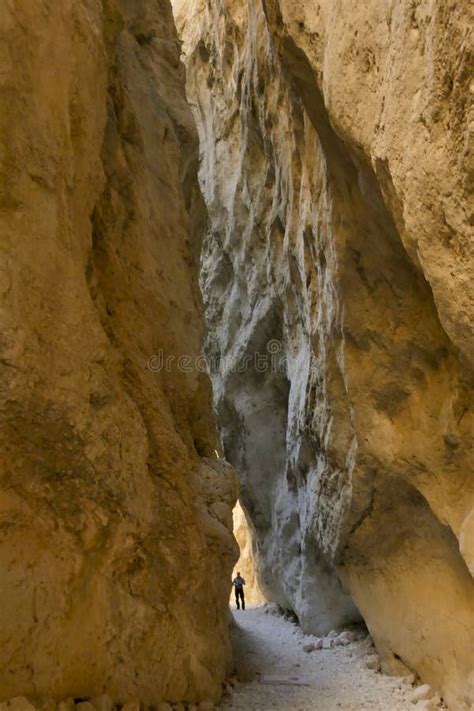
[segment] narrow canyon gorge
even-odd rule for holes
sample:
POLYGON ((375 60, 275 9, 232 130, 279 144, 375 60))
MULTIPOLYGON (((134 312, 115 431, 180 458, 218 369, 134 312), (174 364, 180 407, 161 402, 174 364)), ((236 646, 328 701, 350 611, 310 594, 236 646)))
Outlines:
MULTIPOLYGON (((250 643, 268 645, 275 629, 288 650, 286 664, 311 670, 313 655, 297 656, 306 635, 325 658, 316 687, 305 686, 300 701, 273 701, 282 709, 345 709, 366 709, 363 693, 351 706, 344 693, 357 694, 360 669, 333 641, 368 648, 372 671, 395 694, 396 679, 407 678, 435 690, 437 702, 419 698, 413 709, 474 710, 474 502, 473 449, 474 322, 473 5, 467 0, 53 0, 4 0, 0 9, 0 220, 1 232, 0 433, 0 711, 151 711, 211 709, 229 692, 236 662, 253 655, 250 643), (247 603, 261 606, 244 621, 228 612, 232 578, 239 569, 247 581, 247 603), (342 694, 318 705, 318 689, 333 672, 342 694), (242 638, 232 654, 230 630, 238 621, 242 638)), ((263 711, 272 696, 253 680, 252 696, 224 701, 225 707, 263 711)), ((258 661, 266 675, 281 657, 263 646, 258 661)), ((403 707, 380 701, 386 711, 403 707)))

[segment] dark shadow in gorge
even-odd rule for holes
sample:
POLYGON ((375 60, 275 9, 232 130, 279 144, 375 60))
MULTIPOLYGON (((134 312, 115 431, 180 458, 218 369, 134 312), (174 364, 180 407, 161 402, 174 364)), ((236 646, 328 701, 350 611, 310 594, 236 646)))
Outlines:
MULTIPOLYGON (((446 391, 446 398, 453 389, 467 403, 466 383, 471 377, 459 368, 458 354, 441 327, 431 289, 420 270, 408 257, 397 230, 391 209, 400 217, 401 210, 386 161, 377 161, 377 175, 360 149, 339 137, 332 127, 322 95, 306 55, 285 32, 274 0, 264 2, 271 25, 281 27, 279 47, 282 63, 317 132, 325 158, 336 224, 345 218, 350 227, 340 230, 338 252, 341 266, 340 291, 347 296, 342 334, 347 366, 355 370, 367 355, 390 373, 390 381, 373 393, 373 408, 393 421, 409 406, 412 394, 423 399, 427 412, 435 405, 437 381, 446 391), (381 337, 364 329, 356 310, 362 301, 367 304, 367 312, 375 312, 380 304, 386 304, 384 317, 395 334, 400 318, 411 330, 405 343, 381 337), (434 382, 432 395, 427 387, 434 382)), ((445 474, 445 491, 438 469, 430 470, 429 455, 426 464, 413 452, 402 450, 385 461, 378 461, 359 438, 358 461, 351 480, 352 498, 333 557, 343 581, 347 584, 376 641, 385 671, 403 673, 399 658, 421 673, 426 669, 426 648, 446 650, 456 637, 463 638, 473 616, 474 583, 459 550, 459 542, 432 505, 463 486, 462 468, 455 478, 449 451, 439 465, 445 474), (456 621, 450 614, 456 608, 456 621)), ((443 679, 457 676, 455 648, 431 662, 428 673, 443 685, 443 679)), ((380 322, 380 334, 387 324, 380 322)))
MULTIPOLYGON (((347 622, 329 595, 318 596, 327 580, 340 598, 343 580, 373 631, 381 649, 393 649, 411 665, 416 657, 414 646, 424 647, 416 622, 430 589, 424 585, 418 606, 405 599, 401 609, 416 632, 403 638, 403 625, 394 630, 387 611, 374 615, 372 597, 390 600, 391 606, 403 599, 403 579, 414 581, 410 574, 397 568, 395 550, 404 548, 397 532, 386 525, 393 509, 410 520, 405 539, 413 568, 432 565, 441 551, 450 558, 446 566, 464 589, 465 581, 455 573, 461 560, 456 547, 435 536, 439 549, 414 545, 419 539, 426 542, 444 519, 444 501, 455 500, 462 488, 466 448, 458 438, 447 437, 455 446, 445 450, 439 424, 440 403, 453 401, 461 413, 468 402, 457 353, 441 328, 429 284, 403 247, 398 230, 401 210, 387 160, 371 161, 351 138, 334 129, 309 59, 288 34, 280 19, 277 0, 248 4, 247 25, 239 26, 230 10, 219 15, 219 28, 236 43, 234 76, 237 87, 237 107, 223 89, 216 71, 200 105, 211 109, 216 96, 232 106, 232 140, 216 168, 227 171, 232 182, 232 203, 222 222, 218 216, 213 227, 220 239, 215 259, 225 258, 225 268, 219 270, 219 295, 214 296, 212 275, 205 286, 212 328, 218 331, 213 346, 226 352, 244 348, 245 339, 265 329, 272 302, 280 301, 270 334, 278 333, 294 356, 292 373, 286 373, 286 402, 277 381, 259 379, 250 371, 218 381, 216 403, 223 429, 226 454, 241 471, 243 483, 242 501, 255 526, 263 573, 279 604, 293 608, 311 631, 322 633, 319 614, 337 611, 325 624, 339 626, 347 622), (315 359, 319 369, 312 380, 297 372, 299 352, 315 359), (379 574, 385 566, 376 552, 382 543, 401 575, 379 574), (298 214, 301 203, 310 194, 312 213, 298 214), (313 329, 315 315, 330 325, 313 329), (305 403, 291 412, 292 395, 305 403), (252 300, 251 280, 258 282, 257 297, 252 300), (366 546, 368 553, 363 564, 358 562, 366 546), (412 497, 397 493, 412 488, 412 497), (315 173, 304 183, 303 173, 315 173), (240 174, 231 172, 237 163, 240 174)), ((205 124, 205 140, 211 144, 227 119, 227 107, 205 124)), ((215 179, 226 197, 229 185, 211 162, 206 180, 215 179)), ((210 37, 207 52, 215 69, 219 62, 219 44, 210 37)), ((226 212, 211 193, 213 213, 226 212)), ((446 648, 441 631, 433 647, 446 648)), ((210 2, 209 13, 219 9, 210 2)))

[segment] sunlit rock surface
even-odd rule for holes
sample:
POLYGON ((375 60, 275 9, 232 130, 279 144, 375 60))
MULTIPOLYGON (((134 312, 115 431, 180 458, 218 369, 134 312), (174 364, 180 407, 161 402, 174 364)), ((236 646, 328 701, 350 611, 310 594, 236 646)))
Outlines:
POLYGON ((202 282, 208 326, 207 351, 213 370, 213 386, 226 455, 242 475, 241 501, 255 528, 261 579, 280 605, 296 610, 304 629, 321 634, 363 616, 373 636, 386 671, 400 672, 400 661, 438 689, 455 709, 468 709, 473 702, 472 653, 474 646, 474 584, 470 573, 473 494, 472 457, 472 236, 469 203, 469 3, 371 2, 348 6, 330 1, 266 0, 176 0, 174 6, 187 64, 187 91, 199 129, 201 152, 200 182, 211 219, 202 257, 202 282))
POLYGON ((159 370, 159 354, 194 357, 201 351, 202 321, 195 255, 199 252, 205 213, 197 183, 197 136, 185 97, 183 69, 169 2, 15 0, 3 3, 0 12, 0 176, 1 290, 0 630, 0 699, 25 695, 37 698, 83 697, 107 692, 115 702, 219 698, 222 679, 230 667, 227 621, 231 571, 239 553, 232 535, 232 509, 238 495, 233 468, 215 458, 216 441, 208 377, 195 371, 159 370))
MULTIPOLYGON (((234 534, 240 549, 240 556, 234 568, 233 577, 239 572, 245 581, 245 599, 247 604, 256 605, 262 604, 267 601, 267 597, 261 586, 258 575, 259 566, 254 554, 255 536, 251 530, 245 513, 238 502, 233 511, 233 526, 234 534)), ((231 598, 231 604, 235 604, 235 598, 234 591, 232 591, 231 598)))

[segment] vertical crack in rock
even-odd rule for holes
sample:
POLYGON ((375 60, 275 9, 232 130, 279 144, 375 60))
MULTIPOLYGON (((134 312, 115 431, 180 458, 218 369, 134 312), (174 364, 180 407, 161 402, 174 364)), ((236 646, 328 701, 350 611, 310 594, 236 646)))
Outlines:
POLYGON ((297 613, 304 630, 321 633, 363 616, 382 656, 384 671, 400 672, 399 658, 440 690, 453 707, 467 710, 472 702, 471 651, 474 646, 474 591, 470 537, 474 499, 472 472, 472 324, 472 264, 469 238, 468 185, 468 3, 433 9, 428 2, 403 2, 387 7, 375 1, 347 11, 326 0, 297 1, 175 0, 174 9, 186 56, 188 96, 198 125, 201 150, 200 182, 210 218, 201 267, 214 395, 226 455, 242 477, 241 502, 254 527, 260 578, 274 600, 297 613), (259 356, 270 356, 274 348, 280 357, 278 367, 259 368, 259 356))

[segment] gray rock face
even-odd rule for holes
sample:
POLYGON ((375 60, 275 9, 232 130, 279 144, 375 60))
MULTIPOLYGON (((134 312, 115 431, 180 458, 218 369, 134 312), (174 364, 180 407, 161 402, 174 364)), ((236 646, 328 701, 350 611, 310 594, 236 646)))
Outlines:
POLYGON ((322 634, 364 616, 384 666, 397 656, 464 709, 468 701, 469 650, 473 648, 474 588, 469 569, 473 501, 471 418, 472 371, 469 362, 473 339, 466 312, 471 303, 466 181, 467 89, 464 65, 468 2, 430 17, 424 1, 413 14, 405 1, 382 16, 379 3, 365 3, 346 16, 329 2, 175 1, 175 12, 184 41, 188 75, 187 88, 200 134, 201 158, 200 181, 211 219, 202 257, 202 275, 214 393, 226 455, 242 474, 242 503, 256 530, 260 581, 279 605, 295 610, 305 631, 322 634), (442 66, 448 68, 454 88, 449 102, 443 92, 442 66))
MULTIPOLYGON (((259 572, 263 586, 281 606, 296 610, 304 630, 323 633, 360 617, 333 568, 339 537, 338 521, 349 502, 348 473, 354 463, 353 436, 350 424, 343 424, 348 433, 337 470, 327 478, 328 458, 317 442, 329 437, 328 424, 332 418, 324 373, 326 362, 333 371, 334 387, 343 387, 338 361, 340 345, 326 336, 338 330, 339 303, 331 271, 317 261, 316 250, 325 261, 323 246, 314 243, 320 217, 312 205, 314 192, 321 191, 325 178, 320 165, 320 152, 314 132, 308 124, 305 140, 305 115, 293 103, 291 88, 280 73, 272 80, 268 74, 265 94, 256 92, 250 54, 259 52, 256 36, 231 75, 241 75, 238 90, 219 72, 223 37, 239 37, 239 29, 229 16, 219 38, 209 35, 209 42, 216 42, 212 59, 207 60, 201 43, 193 54, 188 74, 190 99, 199 103, 195 117, 206 116, 200 124, 202 160, 201 184, 212 221, 202 256, 201 284, 205 300, 208 328, 207 353, 213 369, 214 394, 226 456, 242 474, 241 500, 253 522, 258 536, 259 572), (303 148, 316 169, 306 174, 293 160, 303 148), (326 487, 337 493, 335 497, 321 496, 326 487), (239 106, 249 103, 249 113, 239 113, 239 106), (312 411, 307 405, 318 402, 318 410, 312 411), (217 84, 209 89, 207 75, 217 84), (321 532, 321 541, 314 536, 315 529, 321 532), (317 338, 323 347, 314 349, 317 338)), ((272 42, 261 14, 255 20, 265 63, 272 54, 272 42)), ((327 243, 328 259, 332 259, 333 246, 327 243)))

